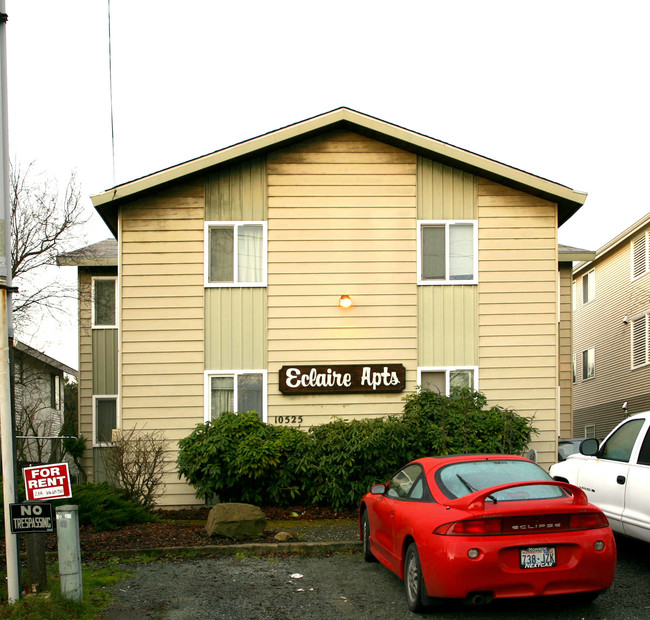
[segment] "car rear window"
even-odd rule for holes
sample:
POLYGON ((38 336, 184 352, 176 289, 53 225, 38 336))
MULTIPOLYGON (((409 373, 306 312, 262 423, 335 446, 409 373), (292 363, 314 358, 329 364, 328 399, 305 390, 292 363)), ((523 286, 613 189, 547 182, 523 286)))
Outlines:
MULTIPOLYGON (((483 459, 474 461, 466 461, 450 464, 438 471, 436 475, 436 480, 441 490, 448 498, 453 499, 464 496, 476 491, 514 482, 537 481, 552 480, 550 476, 539 466, 529 461, 483 459)), ((496 492, 493 497, 498 501, 512 501, 526 499, 544 499, 564 497, 566 493, 557 486, 549 485, 539 485, 535 486, 523 486, 496 492)))

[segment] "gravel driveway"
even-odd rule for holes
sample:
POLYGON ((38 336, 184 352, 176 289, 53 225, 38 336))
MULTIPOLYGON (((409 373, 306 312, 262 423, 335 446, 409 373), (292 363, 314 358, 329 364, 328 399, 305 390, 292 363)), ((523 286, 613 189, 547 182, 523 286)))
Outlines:
MULTIPOLYGON (((115 586, 116 602, 104 615, 104 620, 160 619, 165 620, 242 619, 287 620, 335 619, 340 620, 394 620, 419 617, 407 610, 401 580, 377 563, 365 563, 360 552, 314 556, 259 557, 242 555, 179 562, 161 561, 137 566, 136 574, 115 586)), ((445 605, 434 613, 423 615, 443 620, 530 620, 579 620, 583 619, 646 620, 650 617, 650 597, 647 586, 650 581, 649 545, 623 538, 619 543, 619 561, 615 583, 611 589, 590 605, 542 600, 498 601, 487 607, 471 608, 460 605, 445 605)))

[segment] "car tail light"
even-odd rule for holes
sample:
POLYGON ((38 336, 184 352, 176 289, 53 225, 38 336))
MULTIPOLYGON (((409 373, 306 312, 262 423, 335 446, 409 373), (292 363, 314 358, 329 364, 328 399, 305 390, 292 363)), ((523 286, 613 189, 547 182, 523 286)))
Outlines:
POLYGON ((503 530, 502 522, 502 518, 489 518, 485 519, 464 520, 440 526, 433 532, 441 535, 462 535, 466 536, 485 535, 494 535, 501 534, 503 530))
POLYGON ((446 524, 438 527, 433 533, 440 535, 471 536, 484 536, 504 534, 527 534, 535 532, 560 532, 602 528, 608 526, 608 522, 603 513, 595 512, 558 515, 527 515, 520 517, 474 519, 463 520, 446 524))
POLYGON ((596 529, 606 527, 609 525, 606 516, 602 513, 582 513, 580 514, 574 514, 570 516, 569 527, 570 530, 596 529))

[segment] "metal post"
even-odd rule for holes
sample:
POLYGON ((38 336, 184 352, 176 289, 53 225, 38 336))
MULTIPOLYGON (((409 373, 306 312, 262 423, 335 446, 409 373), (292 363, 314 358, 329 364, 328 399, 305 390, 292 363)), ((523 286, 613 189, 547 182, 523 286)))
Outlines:
POLYGON ((0 298, 0 431, 2 455, 3 481, 3 497, 4 505, 8 600, 11 604, 20 598, 19 553, 17 535, 11 533, 9 509, 9 504, 16 501, 15 486, 15 466, 13 432, 13 418, 11 406, 11 390, 9 342, 12 337, 11 298, 11 253, 10 232, 11 214, 9 185, 7 88, 6 37, 6 23, 5 0, 0 0, 0 298))
POLYGON ((78 511, 78 505, 65 505, 56 508, 56 519, 58 554, 61 592, 62 597, 76 601, 81 601, 83 597, 82 576, 78 511))

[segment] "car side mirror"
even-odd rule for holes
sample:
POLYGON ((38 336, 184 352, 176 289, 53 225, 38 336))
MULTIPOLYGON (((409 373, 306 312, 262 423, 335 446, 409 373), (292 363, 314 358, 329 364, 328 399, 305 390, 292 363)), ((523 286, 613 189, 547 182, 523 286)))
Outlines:
POLYGON ((587 438, 580 443, 579 450, 581 454, 588 456, 593 456, 597 454, 599 447, 599 443, 597 439, 591 438, 587 438))
POLYGON ((384 484, 376 484, 371 487, 370 492, 371 494, 376 495, 382 495, 385 493, 386 489, 386 485, 384 484))

